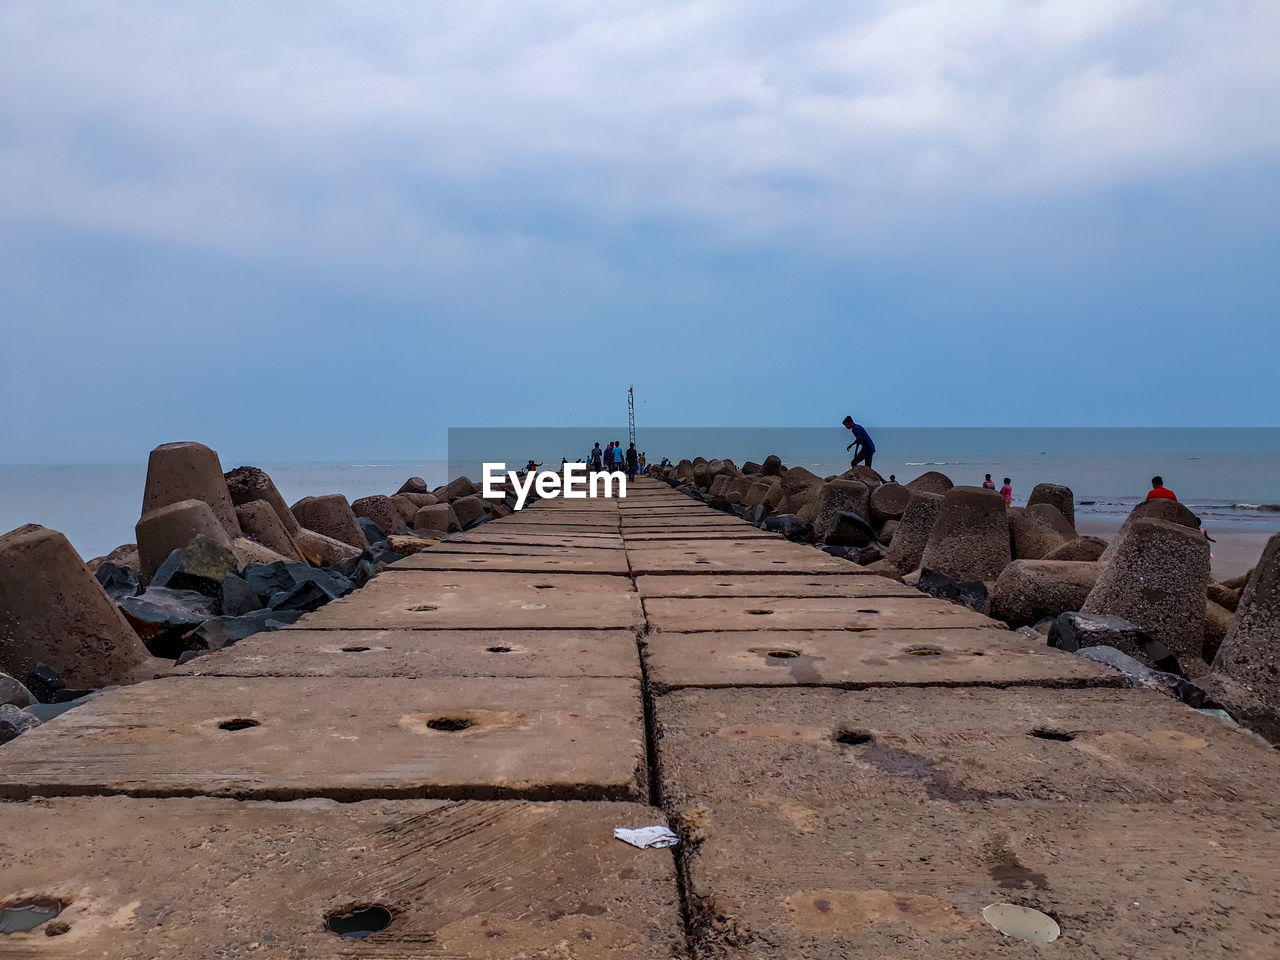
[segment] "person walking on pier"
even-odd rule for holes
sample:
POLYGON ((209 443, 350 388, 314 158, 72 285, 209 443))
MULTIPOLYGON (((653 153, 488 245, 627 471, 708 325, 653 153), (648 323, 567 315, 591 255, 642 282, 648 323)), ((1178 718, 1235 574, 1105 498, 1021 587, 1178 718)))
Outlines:
POLYGON ((857 466, 860 462, 871 468, 873 456, 876 450, 874 443, 864 427, 854 421, 851 416, 846 416, 842 422, 844 427, 852 432, 855 440, 845 448, 847 452, 856 446, 854 458, 850 464, 851 468, 857 466))
POLYGON ((630 443, 625 453, 626 474, 629 481, 634 481, 638 465, 638 455, 634 443, 630 443))
POLYGON ((597 440, 590 453, 589 460, 591 470, 595 472, 600 472, 602 468, 603 458, 603 452, 597 440))
POLYGON ((638 472, 642 475, 644 474, 647 466, 645 452, 640 452, 638 460, 638 472))

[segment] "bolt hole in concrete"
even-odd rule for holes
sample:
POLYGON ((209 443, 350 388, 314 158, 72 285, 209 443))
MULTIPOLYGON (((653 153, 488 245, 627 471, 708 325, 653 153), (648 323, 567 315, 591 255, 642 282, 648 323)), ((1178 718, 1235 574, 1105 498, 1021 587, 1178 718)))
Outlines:
POLYGON ((535 584, 533 588, 541 590, 549 589, 553 589, 555 585, 543 584, 535 584))
POLYGON ((908 653, 913 656, 929 657, 942 655, 942 651, 934 648, 919 647, 908 650, 908 653))
POLYGON ((326 929, 343 937, 361 939, 384 929, 389 926, 393 918, 392 912, 380 904, 352 909, 346 912, 332 914, 327 917, 325 923, 326 929))
POLYGON ((1045 740, 1060 742, 1072 742, 1075 738, 1073 734, 1055 730, 1043 728, 1037 728, 1032 733, 1033 737, 1045 740))
POLYGON ((367 646, 350 646, 341 648, 343 652, 356 653, 367 652, 371 649, 367 646))
MULTIPOLYGON (((0 934, 10 934, 31 930, 58 916, 62 908, 61 902, 50 898, 38 897, 10 904, 0 911, 0 934)), ((50 933, 55 928, 48 928, 46 932, 54 936, 67 931, 59 928, 58 933, 50 933)), ((60 928, 66 928, 67 924, 58 924, 60 928)))
POLYGON ((512 648, 504 646, 492 646, 487 648, 487 652, 502 654, 512 652, 512 648))
POLYGON ((409 608, 411 612, 430 612, 438 609, 436 605, 425 604, 409 608))
POLYGON ((873 742, 873 737, 869 732, 863 731, 840 731, 834 739, 838 744, 854 746, 859 745, 863 745, 873 742))
POLYGON ((431 729, 443 732, 458 732, 469 728, 473 725, 471 720, 464 718, 442 717, 427 721, 426 726, 431 729))
POLYGON ((860 614, 874 615, 880 612, 876 609, 859 609, 857 612, 860 614))
POLYGON ((750 609, 746 611, 749 615, 772 615, 774 611, 763 609, 750 609))
POLYGON ((1046 943, 1056 940, 1060 934, 1060 927, 1054 919, 1046 914, 1028 907, 1006 903, 998 903, 987 906, 982 912, 984 920, 1004 935, 1029 941, 1046 943))
POLYGON ((771 658, 782 659, 787 659, 796 658, 800 655, 798 651, 790 650, 775 650, 767 653, 766 655, 771 658))
POLYGON ((219 723, 219 729, 234 732, 259 726, 260 722, 252 719, 242 718, 236 718, 219 723))

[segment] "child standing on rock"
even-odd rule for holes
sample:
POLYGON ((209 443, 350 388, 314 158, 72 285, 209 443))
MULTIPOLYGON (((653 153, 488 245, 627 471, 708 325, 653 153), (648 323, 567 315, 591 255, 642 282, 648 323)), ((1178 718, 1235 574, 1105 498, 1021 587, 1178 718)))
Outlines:
POLYGON ((1003 485, 1000 491, 1001 494, 1004 499, 1006 508, 1011 506, 1012 493, 1011 478, 1005 477, 1003 481, 1003 485))

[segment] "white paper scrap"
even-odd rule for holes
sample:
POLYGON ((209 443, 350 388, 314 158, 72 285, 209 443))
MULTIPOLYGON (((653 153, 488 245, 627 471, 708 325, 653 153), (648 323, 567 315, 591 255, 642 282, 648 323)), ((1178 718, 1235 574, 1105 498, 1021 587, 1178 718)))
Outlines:
POLYGON ((635 829, 621 828, 614 828, 613 834, 615 838, 642 849, 651 848, 661 848, 673 846, 678 843, 678 838, 668 827, 658 825, 635 829))

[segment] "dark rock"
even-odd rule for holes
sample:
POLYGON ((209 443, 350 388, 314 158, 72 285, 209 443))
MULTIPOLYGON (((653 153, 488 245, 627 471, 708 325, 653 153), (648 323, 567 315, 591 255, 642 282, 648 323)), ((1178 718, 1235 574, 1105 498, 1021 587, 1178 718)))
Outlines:
POLYGON ((762 472, 762 468, 761 464, 751 461, 745 461, 741 468, 741 473, 745 475, 754 475, 762 472))
POLYGON ((406 493, 425 494, 430 494, 430 488, 422 477, 411 477, 395 492, 398 494, 406 493))
POLYGON ((785 469, 779 457, 775 455, 768 455, 760 468, 759 473, 764 475, 781 476, 785 469))
POLYGON ((1100 646, 1112 647, 1158 671, 1179 674, 1183 672, 1177 658, 1168 647, 1146 635, 1140 627, 1118 616, 1066 612, 1057 617, 1050 629, 1048 640, 1049 645, 1070 652, 1075 652, 1085 647, 1100 646))
POLYGON ((869 523, 856 513, 842 511, 836 514, 826 535, 825 542, 830 545, 864 547, 876 542, 876 533, 869 523))
POLYGON ((916 588, 932 596, 965 606, 985 615, 990 614, 990 596, 985 583, 981 581, 957 581, 942 573, 923 569, 916 588))
POLYGON ((814 539, 814 531, 811 523, 792 514, 772 514, 764 519, 763 529, 780 533, 789 540, 796 542, 812 543, 814 539))
POLYGON ((220 586, 219 603, 221 615, 236 617, 262 608, 263 602, 256 590, 246 581, 234 574, 225 577, 220 586))
MULTIPOLYGON (((364 516, 357 516, 357 523, 364 534, 370 545, 381 543, 385 543, 388 535, 381 526, 373 520, 364 516)), ((403 522, 399 526, 404 527, 403 522)))
POLYGON ((222 581, 228 576, 234 575, 238 565, 235 554, 229 545, 200 534, 194 537, 185 547, 172 551, 153 576, 149 586, 199 592, 209 597, 216 598, 220 595, 222 581))
POLYGON ((277 562, 269 565, 256 563, 248 564, 241 573, 242 578, 262 601, 283 590, 291 589, 295 582, 288 569, 288 563, 277 562))
POLYGON ((64 680, 59 674, 46 664, 39 664, 27 678, 26 687, 39 703, 60 703, 78 699, 89 694, 91 690, 68 688, 64 680))
POLYGON ((94 575, 114 603, 125 597, 137 595, 141 590, 135 570, 109 562, 105 562, 99 565, 94 575))
POLYGON ((41 721, 36 717, 22 709, 11 704, 0 704, 0 744, 6 743, 29 730, 40 725, 41 721))
POLYGON ((121 600, 120 607, 122 613, 154 655, 174 659, 186 648, 181 638, 202 622, 220 614, 217 601, 198 592, 161 587, 149 587, 142 595, 121 600))
POLYGON ((1075 522, 1074 495, 1072 489, 1066 486, 1048 483, 1040 483, 1035 486, 1028 498, 1026 506, 1031 507, 1042 503, 1051 505, 1056 508, 1069 524, 1073 527, 1075 522))
MULTIPOLYGON (((304 614, 302 610, 269 609, 256 611, 235 617, 217 617, 204 622, 188 635, 189 647, 205 650, 215 650, 227 646, 256 633, 273 630, 295 622, 304 614)), ((192 651, 188 650, 178 662, 183 663, 188 656, 192 651)))
POLYGON ((36 702, 36 698, 25 685, 15 678, 5 673, 0 673, 0 703, 10 704, 22 708, 36 702))

